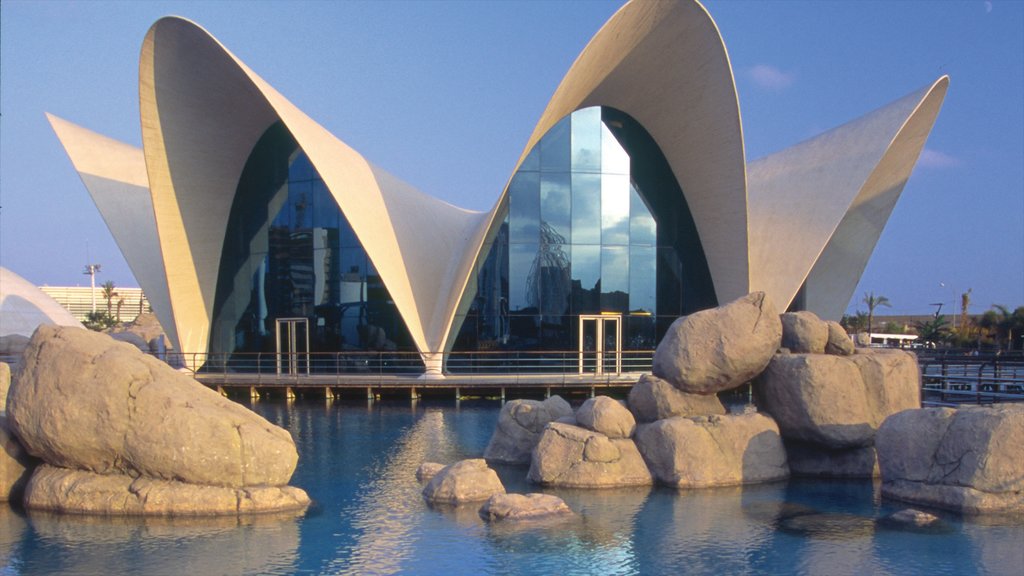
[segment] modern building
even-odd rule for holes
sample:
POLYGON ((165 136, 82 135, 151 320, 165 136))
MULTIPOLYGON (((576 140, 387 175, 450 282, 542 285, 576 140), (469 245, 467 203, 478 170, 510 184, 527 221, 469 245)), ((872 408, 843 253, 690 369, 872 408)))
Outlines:
MULTIPOLYGON (((555 369, 585 370, 584 351, 619 360, 625 350, 651 350, 674 318, 764 289, 780 309, 809 309, 828 319, 841 315, 932 128, 947 89, 946 77, 843 126, 761 160, 746 162, 735 82, 724 43, 712 18, 696 0, 627 3, 597 32, 563 79, 523 149, 516 168, 489 212, 469 212, 424 194, 375 165, 309 118, 198 25, 175 16, 156 21, 145 38, 139 67, 143 149, 120 143, 50 115, 51 122, 176 349, 222 360, 255 352, 396 350, 418 352, 417 369, 434 378, 459 369, 466 358, 487 353, 499 359, 540 352, 580 357, 555 369)), ((498 369, 516 370, 514 363, 498 362, 498 369)), ((600 363, 593 369, 621 369, 600 363)))

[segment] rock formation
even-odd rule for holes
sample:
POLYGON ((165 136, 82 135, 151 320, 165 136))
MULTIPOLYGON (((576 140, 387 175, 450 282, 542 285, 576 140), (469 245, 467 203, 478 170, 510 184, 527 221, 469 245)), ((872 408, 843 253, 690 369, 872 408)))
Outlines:
POLYGON ((828 333, 828 339, 825 348, 825 353, 835 355, 846 356, 854 354, 855 348, 853 341, 847 334, 843 327, 838 322, 832 321, 827 321, 828 333))
POLYGON ((682 391, 700 394, 712 394, 741 386, 761 373, 779 347, 782 329, 777 311, 763 292, 755 292, 718 308, 698 312, 678 319, 671 325, 656 350, 653 360, 652 371, 654 375, 671 383, 682 391))
POLYGON ((633 441, 627 438, 610 439, 606 435, 579 427, 560 423, 552 423, 547 426, 532 456, 528 479, 541 485, 584 488, 596 488, 649 485, 654 481, 633 441))
POLYGON ((420 465, 416 472, 416 480, 422 484, 430 481, 438 473, 445 468, 444 464, 433 462, 425 462, 420 465))
POLYGON ((777 421, 790 455, 789 466, 796 475, 838 477, 871 477, 879 474, 873 447, 875 432, 887 416, 900 411, 920 407, 920 376, 916 357, 900 350, 861 350, 851 356, 816 354, 777 354, 759 379, 756 389, 760 404, 777 421))
POLYGON ((495 471, 489 468, 485 460, 481 459, 467 459, 450 465, 437 472, 424 488, 422 493, 426 500, 432 503, 447 504, 458 504, 484 501, 496 494, 505 494, 505 489, 495 471))
POLYGON ((534 493, 524 495, 520 494, 497 494, 488 499, 479 511, 479 515, 485 520, 490 522, 503 521, 532 521, 573 515, 572 511, 562 499, 553 495, 534 493))
POLYGON ((775 421, 761 414, 755 413, 737 416, 675 417, 640 426, 636 436, 637 446, 657 480, 664 484, 681 488, 699 488, 769 482, 788 478, 787 457, 775 421))
POLYGON ((1005 404, 990 407, 930 408, 903 411, 886 419, 875 438, 882 478, 882 495, 889 498, 964 513, 1024 513, 1024 461, 1021 457, 1024 440, 1024 404, 1005 404))
POLYGON ((722 415, 727 412, 716 395, 689 394, 679 390, 666 381, 652 375, 644 374, 629 392, 628 405, 636 420, 642 424, 676 416, 722 415))
POLYGON ((792 353, 801 353, 824 354, 829 338, 829 326, 817 317, 814 313, 806 311, 783 313, 780 318, 782 325, 781 347, 788 349, 792 353))
POLYGON ((6 412, 6 401, 11 381, 11 372, 10 367, 7 363, 0 362, 0 412, 6 412))
POLYGON ((607 396, 597 396, 586 401, 576 412, 576 419, 578 426, 603 434, 611 439, 631 438, 636 428, 636 422, 631 412, 623 403, 607 396))
POLYGON ((228 514, 305 506, 309 500, 301 490, 286 487, 298 460, 291 434, 127 344, 115 342, 105 335, 84 330, 40 325, 23 357, 19 376, 9 395, 8 413, 11 429, 29 453, 50 465, 26 490, 26 507, 52 510, 136 514, 228 514), (135 495, 142 485, 153 487, 152 497, 167 504, 88 504, 89 499, 119 498, 112 495, 128 485, 135 495), (249 507, 241 496, 233 500, 211 489, 226 488, 233 494, 247 494, 258 502, 249 507), (230 500, 232 505, 217 509, 230 500))
POLYGON ((490 462, 513 464, 525 464, 529 462, 532 450, 536 446, 545 427, 549 423, 559 419, 573 416, 573 411, 569 403, 557 395, 542 401, 521 399, 508 402, 502 407, 497 427, 484 453, 484 459, 490 462))
POLYGON ((35 462, 25 451, 18 440, 10 433, 6 416, 0 413, 0 502, 11 501, 17 501, 21 498, 25 485, 35 466, 35 462))

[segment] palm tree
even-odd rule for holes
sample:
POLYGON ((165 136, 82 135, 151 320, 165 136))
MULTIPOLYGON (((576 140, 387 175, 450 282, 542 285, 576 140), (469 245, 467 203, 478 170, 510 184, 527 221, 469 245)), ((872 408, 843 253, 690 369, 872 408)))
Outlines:
POLYGON ((107 316, 112 318, 112 301, 118 294, 115 290, 115 285, 113 281, 109 280, 102 285, 102 296, 106 299, 107 307, 107 316))
POLYGON ((873 322, 874 312, 877 307, 882 306, 891 307, 890 300, 886 297, 881 295, 876 297, 873 292, 865 293, 863 301, 868 308, 867 330, 870 335, 873 331, 873 322))
POLYGON ((918 334, 921 341, 932 343, 938 343, 944 341, 948 336, 948 329, 946 320, 944 315, 939 315, 934 318, 929 320, 916 323, 915 326, 918 334))

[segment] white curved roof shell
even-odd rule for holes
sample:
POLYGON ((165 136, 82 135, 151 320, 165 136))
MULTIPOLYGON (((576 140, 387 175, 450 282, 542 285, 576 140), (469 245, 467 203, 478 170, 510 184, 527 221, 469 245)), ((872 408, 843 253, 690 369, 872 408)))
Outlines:
POLYGON ((37 327, 42 324, 48 324, 83 328, 81 323, 67 310, 37 287, 17 274, 0 266, 0 336, 18 335, 31 337, 37 327))
MULTIPOLYGON (((430 371, 438 369, 463 295, 471 281, 486 238, 508 205, 504 192, 489 213, 468 212, 427 195, 374 165, 304 114, 198 25, 170 16, 155 23, 146 36, 140 60, 140 90, 143 150, 121 144, 51 116, 51 121, 178 350, 204 353, 209 347, 211 319, 224 236, 239 177, 257 141, 273 123, 282 122, 310 160, 354 230, 388 289, 430 371), (134 208, 118 207, 113 199, 126 199, 134 208)), ((853 122, 750 165, 745 162, 738 100, 727 52, 714 21, 696 0, 673 2, 629 2, 602 27, 567 72, 526 144, 516 168, 550 128, 573 111, 590 106, 612 107, 630 115, 646 129, 662 151, 680 185, 698 231, 718 300, 722 303, 753 290, 764 289, 784 309, 804 285, 807 307, 826 317, 837 317, 845 306, 938 113, 948 82, 946 78, 853 122)))

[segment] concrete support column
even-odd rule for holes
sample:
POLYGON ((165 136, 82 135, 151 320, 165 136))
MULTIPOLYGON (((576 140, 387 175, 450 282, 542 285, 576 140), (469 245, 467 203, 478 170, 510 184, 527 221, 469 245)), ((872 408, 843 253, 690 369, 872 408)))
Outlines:
POLYGON ((444 356, 443 352, 428 352, 424 353, 420 352, 426 369, 419 379, 444 379, 443 368, 444 356))

